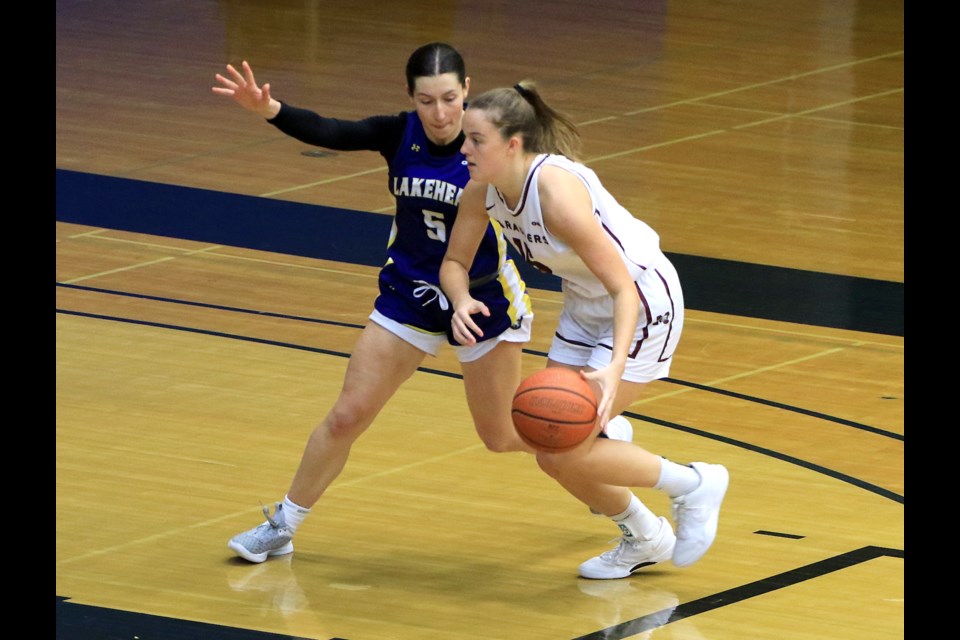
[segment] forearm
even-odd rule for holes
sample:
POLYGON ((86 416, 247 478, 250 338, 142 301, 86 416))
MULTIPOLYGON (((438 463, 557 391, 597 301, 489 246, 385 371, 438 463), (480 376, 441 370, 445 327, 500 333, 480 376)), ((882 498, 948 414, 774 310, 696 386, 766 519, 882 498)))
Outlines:
POLYGON ((399 116, 375 116, 355 121, 324 117, 312 111, 283 103, 275 116, 268 121, 284 133, 305 143, 341 151, 364 150, 384 151, 390 149, 395 149, 403 133, 404 119, 399 116))
POLYGON ((454 310, 458 308, 458 303, 470 300, 469 281, 469 272, 484 235, 491 222, 484 206, 486 190, 486 185, 476 183, 471 180, 464 188, 460 201, 457 218, 451 230, 447 249, 440 268, 440 285, 448 299, 453 303, 454 310))
POLYGON ((614 296, 614 341, 611 360, 611 366, 615 366, 621 374, 624 369, 630 350, 634 342, 640 309, 638 295, 635 289, 626 289, 614 296))
POLYGON ((470 296, 469 289, 469 269, 457 260, 445 257, 441 264, 439 274, 440 285, 446 296, 450 301, 455 310, 460 302, 465 300, 470 296))

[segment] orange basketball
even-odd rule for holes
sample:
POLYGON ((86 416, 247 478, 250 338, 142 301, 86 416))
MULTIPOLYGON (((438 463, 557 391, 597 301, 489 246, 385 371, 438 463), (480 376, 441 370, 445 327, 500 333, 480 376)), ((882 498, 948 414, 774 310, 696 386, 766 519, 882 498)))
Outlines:
POLYGON ((517 432, 525 442, 538 450, 548 452, 561 452, 574 448, 590 436, 596 421, 597 413, 597 402, 591 387, 577 372, 559 367, 549 367, 531 375, 521 382, 515 394, 512 405, 512 417, 517 432))

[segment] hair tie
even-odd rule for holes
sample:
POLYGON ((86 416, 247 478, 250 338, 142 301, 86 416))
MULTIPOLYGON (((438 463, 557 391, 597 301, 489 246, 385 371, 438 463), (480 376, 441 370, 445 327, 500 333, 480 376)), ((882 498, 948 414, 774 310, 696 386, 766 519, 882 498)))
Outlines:
POLYGON ((528 99, 529 95, 529 92, 518 83, 514 85, 514 89, 525 99, 528 99))

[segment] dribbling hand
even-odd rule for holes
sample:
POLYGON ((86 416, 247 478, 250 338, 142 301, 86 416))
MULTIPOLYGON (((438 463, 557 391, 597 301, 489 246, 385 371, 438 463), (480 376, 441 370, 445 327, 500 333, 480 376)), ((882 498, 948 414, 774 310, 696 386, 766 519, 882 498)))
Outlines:
POLYGON ((599 423, 602 429, 606 430, 606 425, 611 416, 613 406, 617 393, 622 374, 622 370, 618 372, 614 366, 609 366, 588 373, 582 372, 581 375, 587 380, 593 382, 599 385, 601 394, 598 400, 597 417, 599 423))

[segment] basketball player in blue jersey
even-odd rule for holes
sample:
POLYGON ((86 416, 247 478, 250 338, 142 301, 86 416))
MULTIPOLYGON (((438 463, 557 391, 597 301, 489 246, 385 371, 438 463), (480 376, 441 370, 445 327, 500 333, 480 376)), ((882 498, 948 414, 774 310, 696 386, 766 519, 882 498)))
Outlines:
MULTIPOLYGON (((597 430, 640 397, 646 383, 667 376, 683 325, 684 309, 681 285, 674 267, 661 250, 656 232, 621 206, 602 185, 594 172, 576 160, 580 140, 575 125, 545 104, 531 82, 487 92, 469 103, 464 116, 464 150, 472 177, 462 196, 458 221, 441 268, 441 284, 454 308, 453 334, 462 345, 474 345, 485 337, 485 329, 475 320, 491 310, 469 290, 469 268, 491 218, 502 226, 504 235, 530 263, 561 278, 564 303, 548 357, 548 365, 581 371, 599 397, 597 430)), ((685 567, 699 560, 715 540, 720 509, 730 478, 724 466, 699 462, 684 466, 653 454, 630 442, 588 438, 580 447, 565 453, 537 453, 538 465, 573 496, 614 521, 623 533, 617 548, 581 563, 579 575, 594 579, 621 579, 644 567, 671 559, 675 566, 685 567), (655 488, 670 495, 676 533, 666 517, 658 517, 636 497, 630 487, 655 488)), ((515 379, 512 371, 504 370, 496 375, 515 379)))
POLYGON ((396 200, 396 213, 388 243, 388 258, 379 275, 379 292, 372 313, 353 350, 341 392, 327 416, 312 431, 289 489, 271 516, 265 507, 266 522, 233 537, 227 545, 237 554, 254 564, 293 551, 292 537, 319 498, 342 470, 353 445, 404 381, 416 371, 427 354, 436 355, 444 342, 454 346, 461 364, 467 400, 478 434, 488 449, 497 452, 530 451, 513 429, 509 413, 510 401, 520 378, 519 366, 522 344, 528 341, 533 316, 524 284, 495 225, 487 223, 467 271, 470 292, 491 310, 481 321, 485 339, 463 347, 450 336, 452 310, 439 284, 439 268, 457 217, 459 198, 470 176, 460 148, 464 140, 461 124, 469 83, 462 58, 454 48, 440 42, 420 46, 409 58, 406 67, 407 92, 416 110, 352 121, 333 119, 277 101, 271 96, 269 83, 258 87, 250 65, 244 60, 241 71, 228 64, 226 76, 217 73, 213 93, 233 98, 239 105, 264 117, 279 130, 306 143, 338 150, 376 150, 389 166, 388 186, 396 200), (512 372, 506 376, 495 375, 502 370, 512 372))

